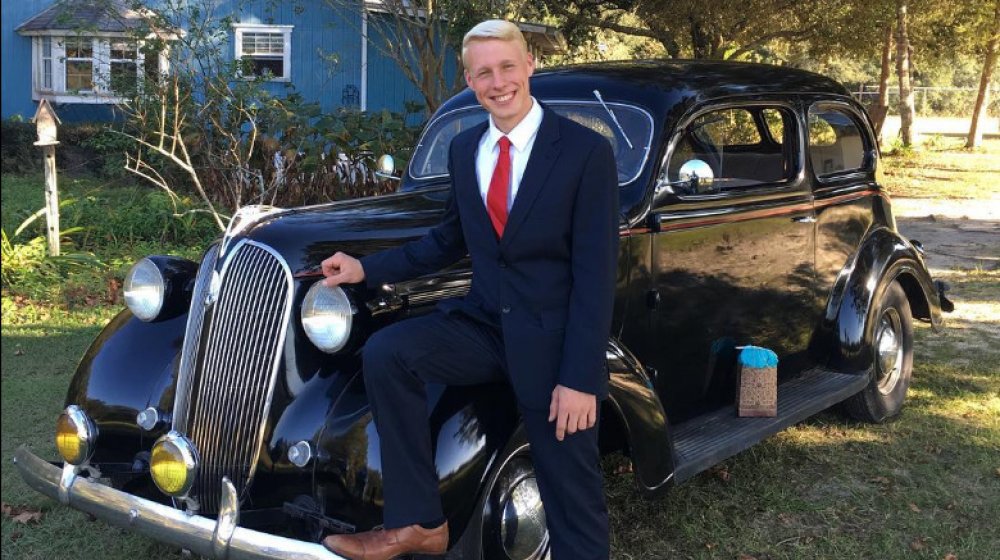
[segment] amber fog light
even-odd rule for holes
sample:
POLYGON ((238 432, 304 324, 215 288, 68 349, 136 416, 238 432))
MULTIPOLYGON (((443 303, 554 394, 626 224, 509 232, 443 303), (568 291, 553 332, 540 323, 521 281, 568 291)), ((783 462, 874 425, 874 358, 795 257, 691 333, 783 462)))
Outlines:
POLYGON ((193 445, 183 436, 175 431, 170 432, 156 441, 152 449, 150 464, 150 468, 153 480, 161 491, 171 496, 184 496, 192 486, 196 475, 199 461, 197 453, 193 445))
POLYGON ((68 464, 79 465, 85 463, 92 455, 97 435, 96 428, 93 423, 80 407, 70 404, 58 418, 56 430, 56 443, 59 453, 68 464))

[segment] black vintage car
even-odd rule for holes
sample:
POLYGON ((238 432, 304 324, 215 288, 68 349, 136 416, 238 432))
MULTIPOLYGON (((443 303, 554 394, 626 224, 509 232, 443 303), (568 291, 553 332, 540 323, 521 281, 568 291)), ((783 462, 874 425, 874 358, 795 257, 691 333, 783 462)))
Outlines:
MULTIPOLYGON (((542 71, 532 79, 532 93, 548 107, 607 136, 616 153, 621 203, 620 250, 614 323, 606 349, 611 394, 603 404, 600 443, 605 451, 623 450, 632 460, 639 493, 653 495, 838 402, 854 418, 877 423, 899 413, 911 378, 914 317, 938 328, 947 299, 928 274, 918 246, 898 234, 887 196, 877 182, 879 155, 868 117, 843 86, 816 74, 764 65, 697 62, 631 62, 542 71), (753 343, 779 355, 776 417, 740 418, 734 408, 736 347, 753 343)), ((125 288, 127 305, 90 347, 72 380, 55 439, 65 462, 49 464, 22 447, 15 457, 23 477, 32 487, 72 507, 202 555, 223 558, 334 558, 318 542, 325 533, 368 530, 381 523, 381 472, 378 441, 363 385, 360 351, 370 333, 392 322, 431 310, 436 301, 465 293, 471 281, 468 261, 431 276, 370 291, 360 286, 327 289, 319 281, 319 262, 338 250, 361 256, 420 236, 439 219, 448 192, 447 153, 451 138, 487 117, 467 90, 447 102, 427 125, 395 195, 291 209, 252 207, 241 210, 199 264, 166 255, 144 258, 130 271, 125 288)), ((510 387, 432 387, 430 414, 443 506, 452 528, 452 548, 460 558, 525 559, 546 557, 547 534, 530 458, 510 387)))

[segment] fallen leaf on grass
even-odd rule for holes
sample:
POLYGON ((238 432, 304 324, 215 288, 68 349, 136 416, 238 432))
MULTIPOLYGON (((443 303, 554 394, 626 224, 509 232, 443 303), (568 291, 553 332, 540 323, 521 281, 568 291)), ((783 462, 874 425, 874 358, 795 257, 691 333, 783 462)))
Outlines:
POLYGON ((911 502, 910 504, 909 502, 909 508, 912 512, 916 513, 920 513, 921 509, 916 504, 911 502))
POLYGON ((20 345, 16 345, 14 353, 15 356, 22 356, 24 355, 24 351, 22 347, 20 345))
POLYGON ((926 537, 917 537, 909 545, 911 550, 915 551, 919 551, 924 549, 926 545, 925 544, 929 539, 926 537))
POLYGON ((24 534, 19 531, 13 531, 10 535, 10 540, 12 541, 16 541, 24 534))
POLYGON ((738 560, 757 560, 757 557, 751 555, 745 554, 740 554, 738 558, 738 560))
POLYGON ((958 560, 958 558, 954 553, 949 553, 944 556, 943 560, 958 560))
POLYGON ((724 466, 715 468, 711 471, 714 476, 723 482, 727 483, 731 480, 731 475, 727 467, 724 466))
POLYGON ((891 482, 887 477, 881 476, 876 477, 872 478, 868 481, 880 484, 887 485, 891 484, 891 482))
POLYGON ((1000 467, 998 467, 995 471, 996 476, 999 477, 1000 477, 1000 467))
POLYGON ((713 542, 709 542, 704 544, 704 545, 707 550, 712 550, 716 548, 718 544, 713 542))
POLYGON ((26 507, 12 506, 3 502, 0 506, 3 515, 10 518, 14 521, 22 524, 37 523, 41 521, 43 514, 40 510, 37 510, 26 507))

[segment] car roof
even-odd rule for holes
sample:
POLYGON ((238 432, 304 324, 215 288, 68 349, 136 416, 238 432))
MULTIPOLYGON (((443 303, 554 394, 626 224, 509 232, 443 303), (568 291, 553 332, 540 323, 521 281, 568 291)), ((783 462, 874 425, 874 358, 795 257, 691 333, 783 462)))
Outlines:
MULTIPOLYGON (((687 105, 731 96, 773 94, 822 94, 839 97, 850 96, 849 90, 831 78, 801 69, 754 63, 698 60, 639 60, 591 63, 543 69, 539 69, 531 79, 532 93, 546 99, 588 96, 594 90, 600 90, 605 100, 641 100, 660 109, 669 109, 677 103, 687 105)), ((466 89, 444 104, 442 111, 477 104, 471 90, 466 89)))

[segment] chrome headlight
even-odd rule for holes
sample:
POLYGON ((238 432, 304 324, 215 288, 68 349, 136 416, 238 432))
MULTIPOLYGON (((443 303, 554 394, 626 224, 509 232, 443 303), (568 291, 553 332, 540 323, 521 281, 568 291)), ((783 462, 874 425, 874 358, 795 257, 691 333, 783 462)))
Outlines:
POLYGON ((57 420, 56 437, 56 443, 58 451, 65 461, 73 465, 80 465, 89 460, 94 451, 97 435, 97 428, 82 409, 75 405, 69 405, 57 420))
POLYGON ((133 266, 126 277, 124 288, 124 300, 134 316, 145 322, 170 319, 185 313, 190 305, 190 300, 198 265, 190 260, 171 256, 153 255, 142 259, 133 266))
POLYGON ((124 298, 127 305, 134 315, 141 320, 148 322, 156 318, 163 306, 166 289, 164 278, 156 264, 150 258, 143 258, 132 267, 126 277, 124 287, 124 298))
POLYGON ((321 350, 328 353, 334 353, 342 349, 346 344, 350 336, 354 311, 350 301, 341 287, 326 287, 321 280, 313 285, 307 293, 301 307, 301 322, 306 333, 311 342, 321 350))
POLYGON ((184 496, 190 489, 195 479, 199 463, 199 458, 195 447, 187 438, 175 431, 171 431, 157 440, 152 448, 150 460, 150 469, 153 480, 159 489, 166 494, 175 497, 184 496))

